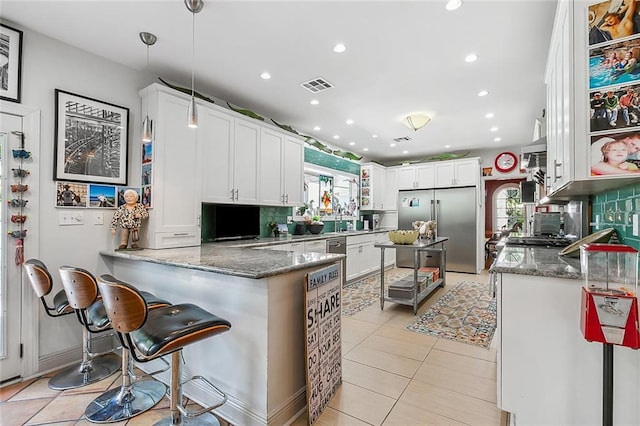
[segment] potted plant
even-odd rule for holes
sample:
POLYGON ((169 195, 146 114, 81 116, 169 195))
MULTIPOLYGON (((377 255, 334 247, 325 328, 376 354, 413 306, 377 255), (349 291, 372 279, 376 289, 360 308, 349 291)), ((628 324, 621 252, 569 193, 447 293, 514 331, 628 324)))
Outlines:
POLYGON ((272 220, 267 223, 267 227, 269 228, 270 234, 270 235, 274 237, 278 237, 279 236, 279 232, 277 228, 278 225, 277 222, 272 220))

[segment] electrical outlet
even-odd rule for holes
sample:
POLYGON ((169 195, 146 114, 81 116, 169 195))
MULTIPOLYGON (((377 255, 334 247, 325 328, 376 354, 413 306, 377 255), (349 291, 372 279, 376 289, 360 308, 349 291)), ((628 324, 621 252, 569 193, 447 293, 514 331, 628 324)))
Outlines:
POLYGON ((99 212, 95 214, 94 223, 96 225, 103 225, 104 223, 104 214, 101 212, 99 212))
POLYGON ((287 222, 288 224, 293 223, 293 216, 287 216, 287 222))

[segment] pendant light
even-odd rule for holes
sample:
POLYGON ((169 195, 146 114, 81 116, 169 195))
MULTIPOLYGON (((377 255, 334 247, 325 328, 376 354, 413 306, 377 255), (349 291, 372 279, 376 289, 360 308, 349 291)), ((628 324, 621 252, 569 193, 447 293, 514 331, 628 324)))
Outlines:
POLYGON ((191 98, 188 108, 188 127, 193 128, 198 128, 198 116, 194 93, 195 92, 194 85, 195 52, 195 14, 200 12, 203 7, 203 0, 184 0, 186 7, 192 14, 192 53, 191 98))
MULTIPOLYGON (((139 35, 142 42, 146 45, 147 49, 146 67, 147 75, 149 72, 149 52, 150 46, 154 45, 157 41, 157 37, 153 34, 148 32, 141 32, 139 35)), ((152 120, 148 116, 148 112, 142 124, 142 134, 141 138, 143 142, 150 142, 152 139, 152 120)))

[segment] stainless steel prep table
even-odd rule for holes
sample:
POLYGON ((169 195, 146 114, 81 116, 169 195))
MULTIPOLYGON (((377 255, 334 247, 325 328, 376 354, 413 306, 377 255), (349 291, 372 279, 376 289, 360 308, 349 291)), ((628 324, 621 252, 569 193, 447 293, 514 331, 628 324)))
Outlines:
POLYGON ((437 287, 444 287, 446 282, 446 249, 444 243, 450 238, 446 237, 438 237, 434 239, 418 240, 412 244, 395 244, 390 241, 385 243, 376 243, 374 246, 381 249, 380 291, 380 300, 381 310, 384 309, 384 304, 385 300, 400 304, 413 306, 414 314, 417 314, 417 308, 419 303, 423 300, 437 287), (414 251, 414 262, 413 279, 414 285, 412 298, 402 299, 404 298, 385 297, 384 284, 384 253, 387 248, 394 249, 410 249, 414 251), (440 271, 440 275, 439 279, 434 281, 426 286, 425 290, 419 291, 418 272, 420 265, 420 252, 434 253, 439 255, 440 260, 439 265, 440 271))

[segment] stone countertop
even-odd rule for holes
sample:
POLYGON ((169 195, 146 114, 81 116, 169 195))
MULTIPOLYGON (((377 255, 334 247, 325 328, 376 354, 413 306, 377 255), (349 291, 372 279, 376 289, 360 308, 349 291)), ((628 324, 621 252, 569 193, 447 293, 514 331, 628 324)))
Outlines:
POLYGON ((341 260, 347 256, 341 254, 307 253, 296 253, 291 251, 265 250, 224 246, 219 244, 212 243, 194 247, 154 250, 147 249, 131 251, 102 250, 100 254, 108 257, 155 263, 191 269, 255 279, 259 279, 277 275, 309 267, 326 265, 341 260))
POLYGON ((366 235, 370 234, 385 233, 396 228, 383 228, 376 230, 361 230, 337 232, 332 232, 316 234, 290 235, 279 237, 261 237, 249 240, 233 240, 220 242, 210 243, 216 245, 228 247, 260 247, 299 242, 321 240, 325 240, 329 238, 340 236, 346 237, 351 236, 366 235))
POLYGON ((583 278, 581 272, 580 259, 563 256, 559 256, 559 251, 563 248, 557 248, 537 246, 505 246, 500 252, 496 261, 489 270, 492 272, 507 273, 548 277, 572 279, 579 279, 583 278))

